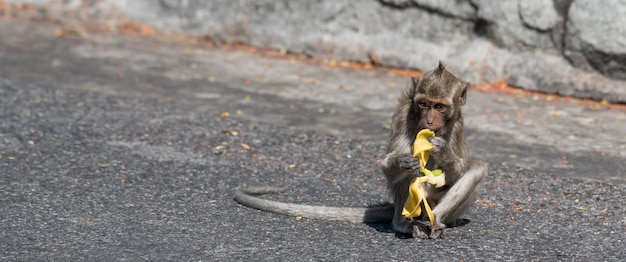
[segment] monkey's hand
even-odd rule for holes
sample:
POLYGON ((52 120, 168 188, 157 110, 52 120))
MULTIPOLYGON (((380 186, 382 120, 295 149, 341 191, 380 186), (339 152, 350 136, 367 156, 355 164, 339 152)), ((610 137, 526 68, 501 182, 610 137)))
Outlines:
POLYGON ((429 141, 433 146, 433 147, 430 151, 431 154, 437 159, 442 159, 442 157, 446 150, 447 146, 447 142, 445 139, 440 137, 435 136, 430 138, 429 137, 429 141))
POLYGON ((405 170, 412 172, 418 173, 418 172, 420 168, 420 163, 419 159, 414 158, 411 154, 403 154, 405 155, 401 155, 398 159, 398 163, 399 167, 405 170))

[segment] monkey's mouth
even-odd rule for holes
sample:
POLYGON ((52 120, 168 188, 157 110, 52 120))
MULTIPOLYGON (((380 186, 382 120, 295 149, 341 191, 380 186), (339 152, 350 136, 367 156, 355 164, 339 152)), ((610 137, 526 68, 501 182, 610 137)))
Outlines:
POLYGON ((433 128, 429 128, 427 127, 424 129, 428 129, 435 133, 435 136, 439 136, 440 134, 441 128, 435 128, 437 129, 433 128))

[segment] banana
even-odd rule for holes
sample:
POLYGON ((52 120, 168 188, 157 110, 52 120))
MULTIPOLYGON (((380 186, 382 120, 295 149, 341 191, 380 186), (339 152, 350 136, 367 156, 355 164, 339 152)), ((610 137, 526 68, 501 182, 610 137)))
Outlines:
POLYGON ((429 152, 434 146, 430 143, 428 139, 434 136, 434 132, 428 129, 422 129, 417 135, 412 150, 412 156, 420 160, 420 172, 425 176, 414 178, 409 187, 409 197, 408 197, 403 210, 402 215, 408 218, 417 217, 421 215, 421 203, 424 203, 424 207, 429 218, 430 222, 430 228, 434 228, 434 216, 430 207, 427 201, 425 201, 425 195, 423 185, 423 183, 428 183, 433 185, 438 188, 445 184, 445 176, 441 169, 433 170, 428 170, 425 166, 429 158, 429 152))

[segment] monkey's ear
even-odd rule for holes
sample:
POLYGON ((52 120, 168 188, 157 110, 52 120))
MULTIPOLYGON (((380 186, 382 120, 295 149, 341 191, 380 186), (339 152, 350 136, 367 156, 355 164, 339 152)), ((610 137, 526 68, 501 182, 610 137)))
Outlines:
POLYGON ((458 102, 460 106, 462 106, 466 103, 467 97, 467 90, 469 86, 469 83, 467 82, 462 82, 461 85, 462 85, 461 90, 461 94, 458 99, 458 102))

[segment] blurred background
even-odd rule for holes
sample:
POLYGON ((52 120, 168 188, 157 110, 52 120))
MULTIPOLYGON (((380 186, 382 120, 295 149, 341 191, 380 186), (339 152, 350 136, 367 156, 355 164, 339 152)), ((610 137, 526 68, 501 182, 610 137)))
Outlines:
POLYGON ((79 10, 86 19, 112 21, 124 17, 165 30, 181 32, 206 38, 217 43, 237 43, 295 53, 322 59, 333 59, 374 63, 386 66, 429 70, 437 60, 445 61, 451 69, 465 79, 474 83, 506 81, 509 85, 525 89, 618 103, 626 103, 626 0, 606 0, 601 3, 591 0, 534 0, 512 1, 474 0, 368 0, 360 1, 338 0, 303 1, 275 0, 212 0, 10 0, 5 2, 46 6, 66 14, 79 10))

